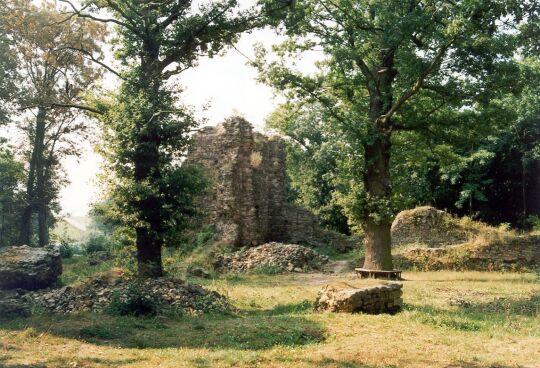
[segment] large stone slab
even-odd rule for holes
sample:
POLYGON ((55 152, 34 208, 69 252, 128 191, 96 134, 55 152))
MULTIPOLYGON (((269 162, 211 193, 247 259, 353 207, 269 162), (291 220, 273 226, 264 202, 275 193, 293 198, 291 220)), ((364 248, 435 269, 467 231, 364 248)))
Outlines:
POLYGON ((49 287, 55 283, 62 272, 62 262, 59 250, 53 247, 35 248, 25 245, 21 246, 0 248, 0 289, 19 289, 34 290, 49 287))
POLYGON ((314 307, 318 311, 353 313, 361 312, 371 314, 389 313, 392 314, 397 312, 401 309, 402 303, 402 284, 398 283, 388 283, 379 285, 360 288, 349 287, 340 285, 326 285, 319 293, 314 307))

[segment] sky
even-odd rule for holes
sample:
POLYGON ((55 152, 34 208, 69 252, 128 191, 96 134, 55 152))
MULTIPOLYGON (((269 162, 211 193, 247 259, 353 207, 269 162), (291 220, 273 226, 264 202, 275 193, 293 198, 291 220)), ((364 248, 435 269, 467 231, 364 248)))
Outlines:
MULTIPOLYGON (((259 130, 263 130, 266 116, 277 106, 279 98, 275 98, 270 87, 257 83, 257 72, 253 67, 246 65, 246 57, 253 58, 253 45, 260 42, 267 47, 279 42, 278 37, 272 30, 259 30, 249 34, 244 34, 236 45, 236 49, 230 49, 224 56, 201 60, 198 66, 181 74, 179 81, 185 90, 182 96, 182 102, 195 106, 198 111, 197 115, 208 119, 208 125, 216 125, 235 113, 239 113, 259 130), (199 108, 209 103, 209 109, 203 112, 199 108)), ((84 143, 81 148, 81 156, 77 158, 71 157, 64 160, 64 165, 70 184, 63 188, 60 193, 60 202, 63 214, 73 216, 83 216, 87 214, 91 203, 99 199, 99 188, 96 181, 96 176, 100 169, 101 158, 93 150, 89 143, 84 143)), ((104 84, 115 84, 114 80, 110 77, 104 84)))

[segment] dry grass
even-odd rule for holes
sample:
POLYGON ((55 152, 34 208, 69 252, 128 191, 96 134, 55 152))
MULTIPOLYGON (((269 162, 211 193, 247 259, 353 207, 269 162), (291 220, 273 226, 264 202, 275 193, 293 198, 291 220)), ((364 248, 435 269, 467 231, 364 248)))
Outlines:
POLYGON ((536 274, 470 272, 409 272, 405 274, 404 290, 405 310, 397 315, 355 315, 314 313, 311 308, 317 292, 324 284, 341 282, 357 285, 366 283, 353 278, 351 274, 335 275, 232 276, 228 278, 205 282, 206 286, 228 295, 239 309, 236 315, 142 319, 91 314, 75 316, 37 316, 27 320, 0 322, 0 367, 350 367, 540 367, 540 283, 536 274))

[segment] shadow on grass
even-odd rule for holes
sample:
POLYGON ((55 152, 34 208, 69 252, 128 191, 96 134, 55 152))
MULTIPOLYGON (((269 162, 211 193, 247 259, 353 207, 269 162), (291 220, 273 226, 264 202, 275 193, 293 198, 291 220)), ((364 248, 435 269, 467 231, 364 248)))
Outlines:
POLYGON ((87 367, 114 367, 122 365, 127 365, 143 361, 142 359, 115 359, 93 358, 78 358, 80 357, 71 359, 59 358, 49 359, 41 363, 19 364, 9 364, 5 362, 7 359, 3 362, 0 358, 0 367, 5 368, 40 368, 63 367, 74 367, 78 366, 87 367))
POLYGON ((522 367, 525 368, 522 366, 511 365, 499 364, 482 364, 471 362, 464 361, 460 360, 444 367, 445 368, 518 368, 522 367))
POLYGON ((295 312, 300 312, 312 307, 306 302, 295 305, 283 305, 270 310, 242 312, 235 315, 205 315, 194 317, 169 317, 143 318, 86 313, 77 315, 37 315, 24 320, 14 320, 3 325, 2 329, 19 330, 30 328, 39 332, 45 332, 56 336, 75 339, 99 345, 127 348, 199 348, 222 349, 260 350, 278 346, 300 346, 320 342, 325 339, 325 332, 319 324, 300 315, 286 315, 295 312))
POLYGON ((540 294, 535 294, 525 299, 499 298, 486 302, 475 302, 474 300, 460 299, 453 301, 453 305, 457 307, 456 309, 442 309, 429 306, 424 306, 405 304, 403 309, 413 312, 420 312, 415 316, 421 323, 431 325, 435 327, 447 328, 462 331, 474 331, 489 330, 495 326, 505 325, 509 321, 518 317, 529 317, 531 321, 540 316, 540 294))

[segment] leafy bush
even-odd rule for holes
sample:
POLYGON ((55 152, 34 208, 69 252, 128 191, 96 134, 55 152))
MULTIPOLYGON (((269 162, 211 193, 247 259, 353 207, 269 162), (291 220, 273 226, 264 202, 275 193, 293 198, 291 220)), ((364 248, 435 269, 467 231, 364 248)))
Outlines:
POLYGON ((131 283, 124 292, 120 291, 116 291, 112 296, 109 308, 109 313, 114 315, 147 316, 154 316, 158 314, 163 310, 164 304, 163 300, 160 299, 150 293, 138 283, 131 283))
POLYGON ((89 237, 89 238, 86 244, 86 252, 89 253, 96 253, 94 252, 109 250, 110 246, 106 237, 102 235, 98 235, 94 234, 89 237))
POLYGON ((253 273, 255 274, 264 275, 276 275, 282 273, 282 269, 280 267, 273 265, 268 264, 264 264, 257 267, 253 269, 253 273))
POLYGON ((60 254, 62 258, 67 259, 72 258, 74 254, 74 251, 72 247, 68 244, 61 243, 59 248, 60 254))

